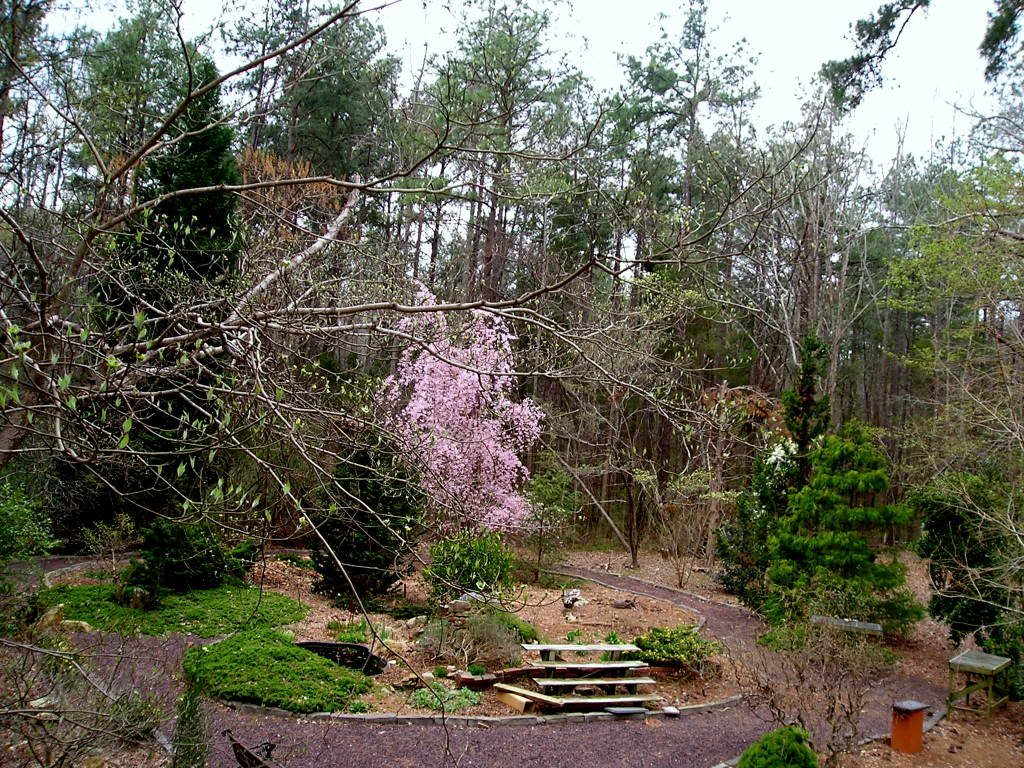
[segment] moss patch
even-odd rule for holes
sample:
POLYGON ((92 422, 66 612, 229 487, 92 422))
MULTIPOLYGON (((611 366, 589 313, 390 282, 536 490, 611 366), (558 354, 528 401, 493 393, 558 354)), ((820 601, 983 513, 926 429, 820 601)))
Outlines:
POLYGON ((356 710, 365 711, 365 705, 354 697, 371 690, 372 681, 360 672, 337 665, 313 653, 295 646, 285 634, 271 630, 258 630, 240 633, 215 644, 191 649, 184 655, 183 666, 186 677, 208 695, 218 698, 277 707, 298 713, 356 710))
POLYGON ((241 630, 272 627, 299 621, 305 616, 307 610, 291 598, 249 587, 225 586, 213 589, 168 595, 158 607, 148 610, 139 610, 120 605, 114 601, 114 587, 110 585, 64 586, 44 590, 39 596, 45 607, 63 602, 65 619, 84 621, 101 630, 158 635, 169 633, 192 633, 206 638, 241 630))

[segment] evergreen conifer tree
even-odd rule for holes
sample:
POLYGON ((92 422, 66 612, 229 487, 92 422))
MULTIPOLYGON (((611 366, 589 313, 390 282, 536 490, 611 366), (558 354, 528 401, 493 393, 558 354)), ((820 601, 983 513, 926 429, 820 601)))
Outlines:
MULTIPOLYGON (((237 200, 234 194, 220 191, 171 197, 158 204, 150 216, 142 241, 157 273, 190 280, 209 280, 229 271, 234 266, 239 249, 233 221, 237 200)), ((153 198, 188 189, 239 184, 240 178, 232 151, 234 131, 222 122, 219 88, 214 88, 192 101, 173 128, 169 146, 150 166, 141 185, 145 196, 153 198)), ((198 89, 214 81, 218 75, 212 60, 200 57, 196 60, 193 72, 196 80, 193 88, 198 89)))
POLYGON ((907 507, 884 503, 889 486, 888 464, 866 425, 849 421, 834 435, 825 436, 809 457, 810 473, 807 484, 790 496, 787 509, 770 541, 769 598, 764 609, 767 617, 774 622, 804 617, 811 607, 839 616, 879 622, 888 630, 899 630, 921 617, 922 610, 905 587, 905 571, 899 562, 880 562, 871 544, 887 527, 907 523, 912 515, 907 507))

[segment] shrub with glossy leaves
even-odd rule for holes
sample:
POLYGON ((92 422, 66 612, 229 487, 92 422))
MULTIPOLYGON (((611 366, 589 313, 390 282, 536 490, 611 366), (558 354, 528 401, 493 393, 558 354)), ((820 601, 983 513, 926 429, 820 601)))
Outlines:
POLYGON ((742 753, 737 768, 818 768, 819 763, 815 754, 808 744, 807 732, 792 726, 787 726, 768 733, 749 747, 742 753))
POLYGON ((437 603, 446 602, 467 592, 476 592, 488 597, 500 595, 511 587, 514 556, 505 545, 501 535, 496 532, 485 536, 462 532, 437 542, 430 547, 432 562, 423 572, 423 576, 430 590, 432 600, 437 603))
POLYGON ((673 667, 690 676, 704 678, 717 673, 719 667, 710 659, 722 651, 719 643, 701 637, 694 625, 682 625, 674 629, 657 627, 650 630, 645 634, 635 638, 634 643, 641 651, 627 654, 629 658, 638 659, 652 665, 673 667))

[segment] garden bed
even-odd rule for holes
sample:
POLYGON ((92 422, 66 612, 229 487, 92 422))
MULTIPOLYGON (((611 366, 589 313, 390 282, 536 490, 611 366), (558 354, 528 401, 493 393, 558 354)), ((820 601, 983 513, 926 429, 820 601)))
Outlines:
MULTIPOLYGON (((655 627, 669 627, 697 623, 699 616, 652 598, 635 597, 635 608, 615 608, 615 603, 625 597, 622 592, 590 583, 577 584, 587 603, 572 610, 576 620, 567 620, 563 611, 560 586, 520 585, 504 607, 535 627, 540 637, 553 642, 601 642, 611 634, 627 642, 655 627)), ((417 641, 422 631, 422 620, 397 619, 380 610, 369 613, 369 621, 385 639, 383 644, 367 634, 367 641, 376 653, 396 662, 375 679, 375 690, 360 697, 373 711, 406 714, 432 714, 432 710, 414 705, 412 692, 423 684, 415 674, 432 676, 436 668, 449 666, 420 648, 417 641)), ((308 609, 305 618, 282 628, 292 633, 297 641, 332 641, 338 638, 339 627, 361 628, 363 617, 358 611, 338 606, 312 589, 317 576, 309 570, 271 557, 255 567, 249 578, 263 583, 264 588, 293 598, 308 609)), ((663 697, 665 705, 685 706, 724 699, 738 692, 730 680, 720 677, 705 681, 687 679, 671 669, 655 670, 656 684, 644 689, 663 697)), ((516 714, 505 704, 497 700, 493 691, 485 690, 479 703, 460 710, 457 714, 479 716, 516 714)), ((397 591, 402 605, 425 603, 427 595, 421 581, 416 576, 404 580, 397 591)), ((465 663, 451 666, 465 668, 465 663)))

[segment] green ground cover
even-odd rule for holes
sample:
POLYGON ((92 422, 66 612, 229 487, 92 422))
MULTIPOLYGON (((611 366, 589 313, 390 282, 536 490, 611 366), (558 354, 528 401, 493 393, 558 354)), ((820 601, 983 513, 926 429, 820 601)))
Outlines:
POLYGON ((88 586, 60 586, 45 590, 40 595, 41 602, 47 607, 60 603, 64 604, 65 619, 84 621, 100 630, 136 634, 159 635, 167 633, 191 633, 205 638, 248 629, 268 628, 299 621, 306 615, 306 609, 293 599, 278 594, 249 587, 227 586, 166 596, 158 607, 147 610, 134 609, 115 603, 113 585, 92 585, 88 586))

